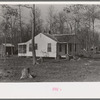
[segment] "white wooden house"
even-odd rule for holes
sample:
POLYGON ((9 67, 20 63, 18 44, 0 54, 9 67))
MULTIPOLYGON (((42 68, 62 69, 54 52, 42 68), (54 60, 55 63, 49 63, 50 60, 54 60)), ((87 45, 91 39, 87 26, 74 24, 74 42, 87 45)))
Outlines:
MULTIPOLYGON (((36 36, 35 37, 35 46, 36 56, 39 57, 52 57, 56 58, 58 56, 63 56, 67 54, 71 55, 79 53, 80 49, 81 51, 81 46, 79 41, 78 38, 74 35, 63 34, 53 35, 45 33, 41 33, 36 36)), ((24 43, 19 43, 18 46, 18 56, 32 56, 32 40, 30 40, 24 43)))

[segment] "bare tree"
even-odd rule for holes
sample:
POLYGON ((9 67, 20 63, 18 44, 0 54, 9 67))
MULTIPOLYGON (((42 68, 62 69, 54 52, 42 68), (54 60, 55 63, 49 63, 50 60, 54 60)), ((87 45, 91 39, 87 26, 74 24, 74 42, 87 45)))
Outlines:
POLYGON ((22 23, 21 10, 21 5, 18 5, 19 9, 19 18, 20 30, 20 42, 22 42, 22 23))
POLYGON ((23 7, 30 9, 31 9, 32 15, 32 49, 33 63, 33 67, 36 63, 36 58, 35 45, 35 27, 36 29, 35 23, 36 17, 35 19, 36 14, 36 10, 35 5, 34 3, 31 8, 29 5, 24 5, 23 7))
POLYGON ((48 16, 47 21, 49 25, 49 31, 52 35, 53 33, 53 23, 54 19, 53 18, 55 13, 54 8, 54 6, 52 5, 50 6, 49 7, 48 12, 48 16))
POLYGON ((100 13, 99 15, 100 11, 100 6, 96 5, 85 5, 86 12, 85 15, 87 18, 89 22, 89 29, 93 28, 92 29, 93 37, 93 45, 94 47, 95 39, 95 33, 94 35, 95 31, 95 23, 96 19, 100 19, 100 13), (92 27, 91 28, 91 26, 92 26, 92 27))
MULTIPOLYGON (((2 8, 5 9, 4 12, 4 16, 8 17, 7 18, 7 23, 9 24, 9 28, 10 32, 9 30, 9 35, 11 39, 11 43, 13 44, 13 42, 14 32, 13 32, 16 22, 16 21, 18 18, 18 14, 17 9, 15 9, 7 5, 3 5, 2 8)), ((13 56, 13 48, 11 48, 11 53, 13 56)))

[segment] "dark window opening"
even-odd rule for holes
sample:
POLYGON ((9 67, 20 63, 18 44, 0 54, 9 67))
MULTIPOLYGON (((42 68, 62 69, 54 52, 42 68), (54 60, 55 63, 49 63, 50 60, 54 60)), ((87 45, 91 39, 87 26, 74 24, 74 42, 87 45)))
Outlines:
MULTIPOLYGON (((29 44, 29 51, 32 51, 32 44, 29 44)), ((34 47, 36 51, 38 48, 36 43, 34 47)))
POLYGON ((59 44, 59 52, 62 52, 62 46, 63 45, 59 44))
POLYGON ((37 44, 35 44, 35 50, 39 49, 38 48, 37 44))
POLYGON ((47 51, 50 52, 51 52, 51 43, 48 43, 47 51))
POLYGON ((65 45, 65 55, 67 52, 67 45, 65 45))
POLYGON ((76 51, 76 43, 75 45, 75 53, 76 51))
POLYGON ((69 47, 70 52, 72 52, 72 44, 70 42, 69 47))

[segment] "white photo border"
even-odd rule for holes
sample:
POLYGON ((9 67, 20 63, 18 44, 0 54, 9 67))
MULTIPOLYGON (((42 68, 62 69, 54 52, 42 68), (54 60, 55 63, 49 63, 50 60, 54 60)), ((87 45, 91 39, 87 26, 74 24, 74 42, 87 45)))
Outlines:
MULTIPOLYGON (((71 98, 69 99, 73 98, 71 99, 80 98, 100 98, 100 82, 21 82, 23 83, 19 82, 13 83, 14 82, 9 82, 5 83, 1 82, 0 85, 0 99, 28 99, 26 98, 31 99, 33 99, 38 98, 36 99, 49 98, 71 98), (58 88, 61 90, 57 91, 53 91, 53 88, 58 88)), ((49 1, 45 2, 39 1, 38 2, 34 1, 33 2, 29 1, 22 2, 18 1, 19 2, 13 1, 15 2, 11 1, 13 2, 5 1, 7 2, 0 2, 0 4, 15 4, 13 5, 20 4, 34 4, 32 3, 37 4, 100 4, 100 2, 98 1, 89 1, 91 2, 83 1, 68 1, 64 2, 66 1, 60 2, 62 1, 58 2, 60 1, 48 2, 49 1)))

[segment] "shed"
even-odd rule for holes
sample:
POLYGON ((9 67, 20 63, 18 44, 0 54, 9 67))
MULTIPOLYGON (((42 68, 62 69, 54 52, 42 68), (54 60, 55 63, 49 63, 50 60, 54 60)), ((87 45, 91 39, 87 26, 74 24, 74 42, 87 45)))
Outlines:
POLYGON ((0 54, 1 56, 8 55, 13 55, 14 53, 14 45, 13 45, 10 43, 5 43, 7 44, 3 43, 0 45, 0 54))

